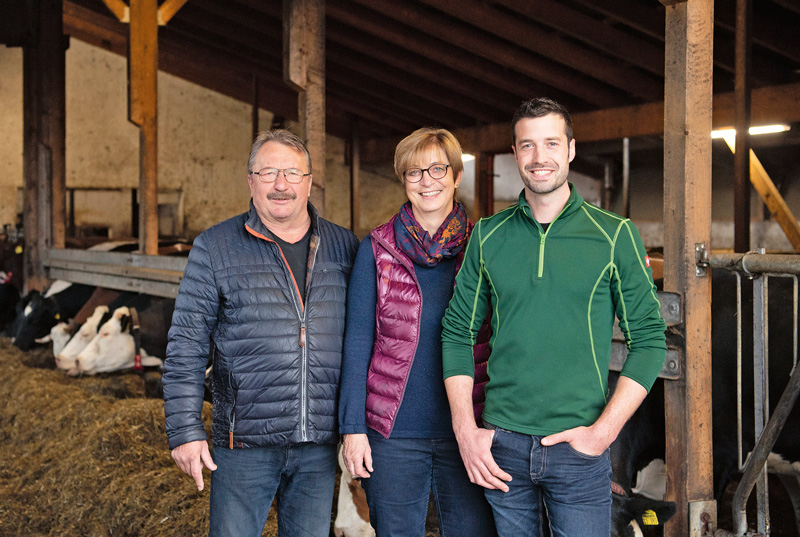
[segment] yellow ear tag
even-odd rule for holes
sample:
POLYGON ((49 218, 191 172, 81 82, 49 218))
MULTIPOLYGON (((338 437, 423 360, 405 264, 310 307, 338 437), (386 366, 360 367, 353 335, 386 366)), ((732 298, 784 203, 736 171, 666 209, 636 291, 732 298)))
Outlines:
POLYGON ((659 525, 658 519, 656 513, 652 510, 646 510, 642 516, 643 523, 646 525, 659 525))
POLYGON ((23 251, 23 249, 21 245, 17 245, 15 249, 15 253, 17 254, 21 254, 23 251))
POLYGON ((60 314, 58 313, 55 314, 55 319, 58 320, 60 320, 60 314))

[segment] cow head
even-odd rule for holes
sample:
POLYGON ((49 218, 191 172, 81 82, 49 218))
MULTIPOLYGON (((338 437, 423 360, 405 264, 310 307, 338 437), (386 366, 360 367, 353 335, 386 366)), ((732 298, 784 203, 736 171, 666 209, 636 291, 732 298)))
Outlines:
POLYGON ((667 521, 674 515, 676 508, 675 503, 642 497, 632 497, 619 495, 615 493, 612 497, 612 537, 640 537, 650 534, 663 535, 663 523, 667 521))
MULTIPOLYGON (((68 373, 72 375, 84 374, 93 375, 97 373, 116 371, 133 367, 134 363, 135 345, 132 335, 123 330, 123 326, 129 322, 130 314, 128 307, 120 307, 115 310, 111 318, 100 327, 97 335, 84 350, 79 353, 76 359, 75 368, 68 373)), ((163 363, 161 359, 147 355, 142 348, 142 364, 147 367, 160 367, 163 363)))
POLYGON ((60 351, 56 353, 54 341, 54 352, 56 355, 56 364, 59 369, 70 370, 75 367, 75 360, 80 352, 84 350, 92 341, 98 333, 98 328, 108 312, 108 307, 104 305, 96 307, 93 313, 85 322, 78 331, 60 351))
POLYGON ((49 334, 51 328, 57 324, 61 318, 55 300, 43 297, 39 291, 31 291, 18 306, 18 311, 12 336, 12 343, 23 351, 29 350, 35 341, 49 334))

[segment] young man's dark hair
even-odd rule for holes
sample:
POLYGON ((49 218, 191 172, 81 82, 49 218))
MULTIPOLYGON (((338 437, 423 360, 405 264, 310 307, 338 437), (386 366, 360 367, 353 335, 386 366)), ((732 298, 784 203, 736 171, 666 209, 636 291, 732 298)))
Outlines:
POLYGON ((512 145, 516 144, 516 125, 520 120, 528 118, 539 118, 551 114, 555 114, 562 117, 565 123, 565 132, 569 143, 573 138, 573 132, 572 119, 570 113, 565 107, 549 98, 534 98, 522 103, 512 117, 511 125, 512 139, 512 145))

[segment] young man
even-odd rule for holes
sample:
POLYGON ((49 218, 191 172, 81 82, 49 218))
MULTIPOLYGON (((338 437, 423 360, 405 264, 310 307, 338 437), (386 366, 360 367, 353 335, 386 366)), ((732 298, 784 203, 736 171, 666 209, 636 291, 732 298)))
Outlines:
POLYGON ((611 496, 609 446, 650 389, 664 362, 666 349, 663 322, 649 264, 641 238, 630 221, 586 203, 567 180, 569 164, 576 154, 570 114, 564 107, 548 99, 534 99, 521 105, 512 119, 513 151, 524 186, 518 204, 479 222, 472 233, 454 294, 443 322, 443 353, 445 382, 462 458, 472 481, 485 487, 500 536, 539 536, 543 505, 554 537, 607 537, 610 532, 611 496), (472 412, 472 343, 490 307, 493 333, 482 428, 477 428, 472 412), (629 354, 613 397, 609 398, 607 381, 613 325, 616 314, 628 342, 629 354))
POLYGON ((312 182, 310 154, 302 140, 284 129, 260 134, 253 145, 248 165, 248 182, 252 198, 249 211, 210 228, 195 239, 176 301, 163 377, 167 434, 172 455, 179 467, 193 477, 200 491, 204 486, 202 472, 204 466, 212 470, 210 536, 261 536, 273 498, 277 496, 279 534, 283 537, 329 535, 338 436, 336 404, 339 384, 347 284, 359 242, 352 232, 320 218, 308 200, 312 182), (213 461, 201 417, 204 373, 210 350, 213 354, 213 461))

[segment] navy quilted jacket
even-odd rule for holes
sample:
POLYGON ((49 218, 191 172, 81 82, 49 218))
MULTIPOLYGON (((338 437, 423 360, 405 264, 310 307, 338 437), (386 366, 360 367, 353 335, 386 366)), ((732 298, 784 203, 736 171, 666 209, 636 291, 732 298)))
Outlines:
POLYGON ((309 203, 312 227, 306 282, 306 305, 302 302, 294 280, 279 247, 250 204, 250 211, 214 226, 198 236, 191 251, 175 304, 163 377, 166 423, 170 450, 187 442, 207 439, 201 418, 204 373, 209 353, 213 351, 213 445, 234 448, 280 445, 302 442, 333 443, 338 440, 336 417, 345 316, 346 290, 358 244, 354 233, 320 218, 309 203))

